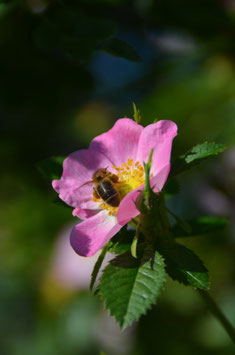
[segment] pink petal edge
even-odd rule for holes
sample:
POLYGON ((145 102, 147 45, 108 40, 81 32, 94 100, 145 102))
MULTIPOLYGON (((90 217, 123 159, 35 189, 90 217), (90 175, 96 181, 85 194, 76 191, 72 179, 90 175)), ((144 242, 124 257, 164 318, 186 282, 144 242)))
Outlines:
POLYGON ((122 226, 118 224, 116 216, 109 216, 105 210, 85 220, 73 228, 70 237, 70 243, 74 250, 78 255, 88 257, 93 255, 106 244, 108 240, 112 238, 122 227, 122 226))
POLYGON ((118 211, 116 216, 119 224, 123 226, 127 223, 132 219, 136 217, 141 212, 137 209, 136 204, 136 202, 142 191, 143 191, 144 185, 143 185, 138 188, 132 191, 124 197, 119 206, 118 211))
POLYGON ((128 159, 133 159, 135 162, 139 140, 144 128, 131 119, 127 118, 123 118, 118 120, 117 120, 113 127, 108 131, 94 138, 91 143, 89 149, 101 152, 104 155, 116 166, 120 166, 124 163, 126 163, 128 159))
POLYGON ((91 217, 95 215, 100 212, 100 209, 93 210, 87 209, 75 208, 72 213, 73 215, 74 216, 75 216, 83 220, 91 217))
POLYGON ((52 181, 52 185, 55 190, 59 195, 59 197, 69 205, 73 207, 79 207, 83 209, 97 209, 97 202, 93 202, 93 183, 85 184, 92 180, 92 176, 95 171, 100 168, 106 167, 111 165, 111 162, 102 154, 100 152, 88 150, 78 150, 71 154, 64 160, 63 167, 63 171, 61 179, 52 181), (83 184, 87 185, 82 186, 83 184))
POLYGON ((140 137, 138 148, 137 159, 140 163, 148 161, 149 154, 151 149, 153 148, 152 164, 151 169, 151 175, 154 176, 166 166, 170 163, 171 151, 172 146, 172 142, 174 138, 177 134, 177 126, 174 122, 167 120, 162 120, 155 123, 151 124, 144 128, 140 137))

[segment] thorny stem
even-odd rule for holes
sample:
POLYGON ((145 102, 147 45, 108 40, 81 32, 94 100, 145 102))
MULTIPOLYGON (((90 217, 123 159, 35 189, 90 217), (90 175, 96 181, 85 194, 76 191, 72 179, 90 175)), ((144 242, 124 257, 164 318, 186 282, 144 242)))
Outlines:
POLYGON ((229 321, 218 307, 214 300, 211 297, 207 291, 199 290, 198 288, 198 291, 205 302, 207 304, 208 308, 211 312, 217 319, 220 323, 224 329, 230 337, 233 343, 235 344, 235 330, 231 323, 229 321))

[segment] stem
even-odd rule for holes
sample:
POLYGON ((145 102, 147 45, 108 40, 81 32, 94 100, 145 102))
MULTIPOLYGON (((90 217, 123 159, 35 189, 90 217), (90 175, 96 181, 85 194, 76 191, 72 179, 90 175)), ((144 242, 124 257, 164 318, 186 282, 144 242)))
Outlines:
POLYGON ((227 333, 230 337, 233 343, 235 344, 235 330, 231 323, 229 321, 218 307, 214 300, 211 297, 208 292, 201 290, 198 289, 198 291, 204 300, 212 314, 215 316, 222 326, 227 333))

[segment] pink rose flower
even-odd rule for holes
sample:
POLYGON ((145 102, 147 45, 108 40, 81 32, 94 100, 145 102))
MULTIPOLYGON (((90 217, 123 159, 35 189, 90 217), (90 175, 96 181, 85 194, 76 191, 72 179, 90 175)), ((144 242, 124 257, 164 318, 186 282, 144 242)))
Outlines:
POLYGON ((150 150, 153 149, 152 163, 150 174, 150 183, 155 193, 160 193, 167 179, 170 169, 170 160, 172 141, 177 134, 177 125, 171 121, 159 121, 144 128, 129 118, 124 118, 118 120, 109 131, 100 135, 93 139, 88 149, 79 150, 71 154, 64 160, 61 180, 53 180, 52 185, 61 199, 74 208, 73 215, 84 220, 73 228, 70 237, 71 244, 76 253, 82 256, 92 256, 100 249, 126 224, 140 213, 136 205, 136 201, 144 188, 144 172, 143 163, 148 161, 150 150), (94 174, 99 169, 106 169, 112 178, 113 184, 120 201, 118 206, 112 206, 100 198, 98 194, 94 192, 94 185, 92 181, 94 174))

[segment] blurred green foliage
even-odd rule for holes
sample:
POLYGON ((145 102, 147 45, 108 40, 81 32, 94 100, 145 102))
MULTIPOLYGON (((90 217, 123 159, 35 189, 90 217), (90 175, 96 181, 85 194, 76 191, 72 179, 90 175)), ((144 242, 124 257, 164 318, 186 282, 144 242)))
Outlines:
MULTIPOLYGON (((226 334, 209 315, 195 292, 186 287, 182 289, 175 282, 170 282, 156 307, 132 329, 130 335, 108 326, 96 297, 76 286, 77 290, 72 290, 53 276, 53 257, 58 236, 63 227, 76 220, 69 209, 64 209, 52 203, 56 195, 48 182, 37 172, 36 163, 51 156, 63 156, 77 149, 86 148, 91 138, 110 128, 117 117, 132 116, 132 101, 140 110, 143 124, 151 123, 155 118, 173 120, 179 125, 179 136, 174 140, 173 156, 182 154, 193 146, 204 141, 215 141, 230 147, 234 144, 235 120, 235 67, 234 26, 235 12, 232 1, 212 0, 175 1, 171 0, 102 0, 84 1, 0 0, 0 106, 1 128, 0 153, 1 163, 0 186, 1 200, 0 205, 1 235, 0 258, 0 352, 5 355, 99 354, 102 349, 107 354, 153 354, 156 343, 160 354, 233 354, 234 350, 226 334)), ((181 242, 198 253, 211 273, 212 292, 231 321, 235 324, 234 303, 234 228, 230 227, 224 233, 217 229, 210 237, 184 238, 181 242)), ((225 171, 224 180, 219 184, 211 170, 221 170, 223 158, 219 158, 181 177, 179 193, 168 200, 169 207, 179 215, 191 218, 208 213, 202 203, 204 196, 200 187, 205 182, 224 197, 230 207, 223 212, 234 227, 234 181, 234 165, 225 171)))

